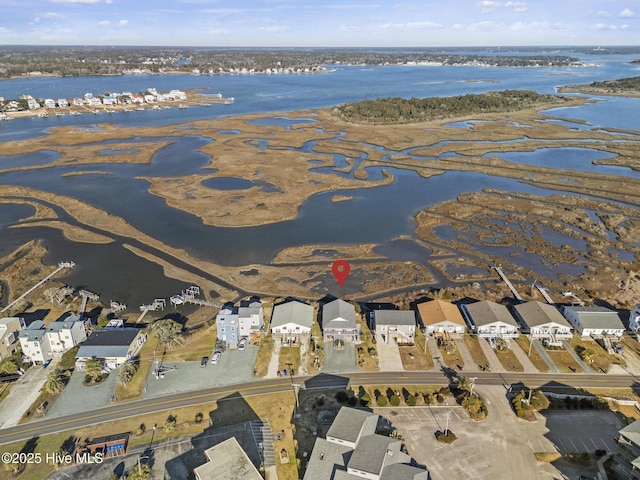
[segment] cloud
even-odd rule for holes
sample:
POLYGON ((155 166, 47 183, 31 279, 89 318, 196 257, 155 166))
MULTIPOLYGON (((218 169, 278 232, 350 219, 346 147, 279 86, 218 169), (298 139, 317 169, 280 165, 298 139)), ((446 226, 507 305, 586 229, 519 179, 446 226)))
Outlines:
POLYGON ((443 28, 443 25, 433 22, 407 22, 405 23, 388 23, 381 25, 381 29, 387 29, 409 31, 428 30, 439 29, 443 28))
POLYGON ((291 31, 289 30, 291 29, 287 26, 268 26, 264 27, 260 27, 260 31, 261 30, 272 33, 285 32, 291 31))
POLYGON ((98 25, 102 26, 106 26, 110 25, 111 22, 108 20, 103 20, 98 22, 98 25))
POLYGON ((65 18, 65 16, 61 14, 54 12, 46 12, 40 15, 39 14, 40 18, 53 19, 60 19, 65 18))
POLYGON ((600 10, 594 13, 594 15, 595 17, 600 18, 610 18, 611 16, 611 14, 609 12, 601 10, 600 10))
POLYGON ((459 23, 452 25, 452 30, 457 31, 462 31, 466 29, 465 25, 459 23))
POLYGON ((620 28, 620 30, 625 31, 631 30, 631 26, 627 24, 623 24, 620 28))
POLYGON ((610 24, 599 23, 594 25, 590 28, 593 30, 602 31, 612 31, 617 29, 618 28, 614 25, 610 24))
POLYGON ((496 9, 502 5, 501 3, 496 1, 490 0, 482 0, 477 4, 481 9, 482 13, 491 13, 495 11, 496 9))
POLYGON ((555 30, 561 30, 566 28, 562 23, 558 22, 548 22, 534 21, 532 22, 516 22, 508 27, 512 30, 521 31, 528 30, 532 31, 555 30))
POLYGON ((523 12, 528 10, 528 6, 525 2, 513 1, 509 1, 505 3, 505 6, 508 7, 514 8, 515 12, 523 12))
POLYGON ((361 26, 353 25, 344 25, 339 28, 343 31, 350 32, 359 31, 363 30, 361 26))
POLYGON ((636 14, 631 10, 627 8, 627 9, 622 10, 619 15, 622 18, 636 18, 636 14))
POLYGON ((491 21, 483 21, 485 22, 480 22, 472 24, 467 27, 467 31, 485 31, 483 32, 501 30, 504 28, 504 25, 500 23, 491 21))
POLYGON ((118 23, 119 26, 126 26, 129 22, 128 20, 124 19, 123 20, 119 20, 118 23))

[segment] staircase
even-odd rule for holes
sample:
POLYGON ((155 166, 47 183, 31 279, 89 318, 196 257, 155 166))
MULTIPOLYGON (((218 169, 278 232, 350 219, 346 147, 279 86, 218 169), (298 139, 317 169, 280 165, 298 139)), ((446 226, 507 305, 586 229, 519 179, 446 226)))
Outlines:
POLYGON ((265 468, 276 465, 275 459, 275 455, 273 447, 273 435, 268 421, 264 420, 259 420, 255 421, 251 421, 250 424, 251 431, 261 456, 262 462, 265 468))

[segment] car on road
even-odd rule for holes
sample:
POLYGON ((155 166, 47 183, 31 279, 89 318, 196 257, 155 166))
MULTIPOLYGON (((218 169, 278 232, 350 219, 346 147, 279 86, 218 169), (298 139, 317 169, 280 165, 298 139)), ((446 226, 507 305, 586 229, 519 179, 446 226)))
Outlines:
POLYGON ((242 338, 238 344, 238 350, 242 351, 245 350, 247 342, 247 341, 244 337, 243 340, 242 338))
POLYGON ((201 361, 201 365, 199 366, 203 367, 206 367, 209 359, 205 356, 206 357, 203 357, 201 361))
POLYGON ((52 360, 53 359, 50 359, 46 360, 43 364, 43 368, 47 368, 50 364, 52 360))
POLYGON ((211 362, 211 364, 218 364, 219 361, 221 356, 221 352, 217 351, 212 355, 211 362))

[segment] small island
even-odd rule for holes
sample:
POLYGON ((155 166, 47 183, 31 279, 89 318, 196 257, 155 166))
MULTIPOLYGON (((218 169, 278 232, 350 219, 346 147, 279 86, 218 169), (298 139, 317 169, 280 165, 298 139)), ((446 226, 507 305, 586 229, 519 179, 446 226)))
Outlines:
POLYGON ((597 95, 628 96, 626 97, 640 97, 640 76, 636 77, 632 77, 593 82, 589 84, 567 85, 558 89, 558 93, 579 93, 597 95))

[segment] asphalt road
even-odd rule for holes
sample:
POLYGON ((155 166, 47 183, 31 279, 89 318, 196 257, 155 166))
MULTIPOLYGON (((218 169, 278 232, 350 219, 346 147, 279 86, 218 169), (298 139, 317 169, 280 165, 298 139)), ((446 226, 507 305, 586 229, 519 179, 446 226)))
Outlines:
MULTIPOLYGON (((224 387, 207 389, 112 405, 87 412, 36 421, 0 430, 0 445, 26 440, 30 438, 79 428, 104 422, 172 409, 208 403, 239 395, 248 396, 285 392, 292 389, 293 382, 309 389, 344 387, 350 384, 355 385, 446 385, 450 383, 448 378, 441 372, 379 372, 353 373, 336 375, 322 374, 311 377, 286 377, 224 387)), ((473 374, 477 385, 502 385, 506 388, 512 384, 521 382, 530 387, 538 388, 547 385, 553 385, 556 392, 560 388, 628 388, 640 384, 640 377, 628 375, 613 375, 539 374, 478 372, 473 374)))

